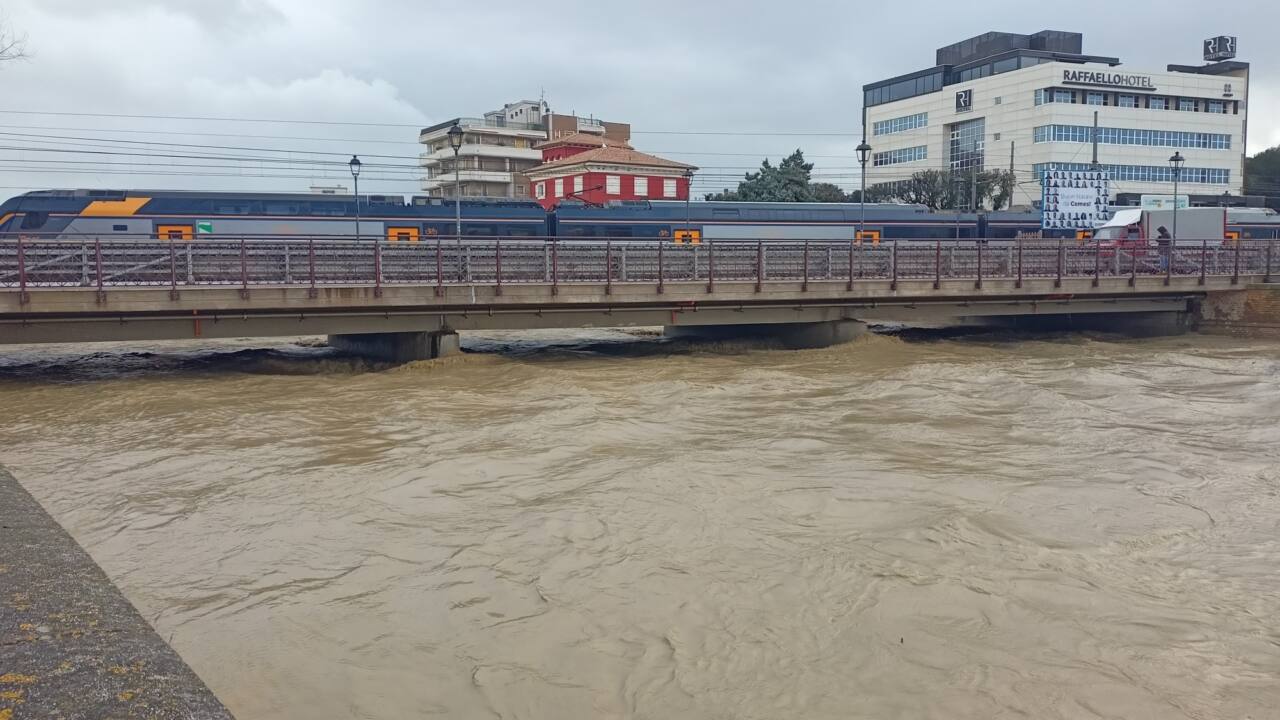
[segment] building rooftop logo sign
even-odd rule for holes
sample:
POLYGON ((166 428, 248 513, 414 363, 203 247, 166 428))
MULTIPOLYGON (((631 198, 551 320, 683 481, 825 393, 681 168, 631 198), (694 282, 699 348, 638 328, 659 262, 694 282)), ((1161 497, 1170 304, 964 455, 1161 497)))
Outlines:
POLYGON ((1203 56, 1205 61, 1213 62, 1227 60, 1235 58, 1237 53, 1237 38, 1233 36, 1219 36, 1203 40, 1204 51, 1203 56))
POLYGON ((1147 92, 1153 92, 1157 89, 1149 76, 1127 74, 1099 71, 1078 70, 1065 69, 1063 73, 1063 83, 1073 85, 1084 85, 1133 90, 1147 92))
POLYGON ((967 89, 956 92, 955 101, 955 112, 962 112, 971 111, 973 108, 973 89, 967 89))

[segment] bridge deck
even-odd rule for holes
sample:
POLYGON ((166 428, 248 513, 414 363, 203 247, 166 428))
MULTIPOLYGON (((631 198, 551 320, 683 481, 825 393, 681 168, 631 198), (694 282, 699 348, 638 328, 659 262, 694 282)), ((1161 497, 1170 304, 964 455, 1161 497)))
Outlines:
POLYGON ((997 244, 934 242, 872 246, 840 242, 717 242, 695 246, 643 241, 508 241, 409 243, 332 241, 319 239, 203 240, 192 242, 0 242, 0 343, 81 340, 490 328, 797 322, 855 318, 868 320, 1036 313, 1129 312, 1185 309, 1187 297, 1270 279, 1273 247, 1265 242, 1177 249, 1169 263, 1158 252, 1129 252, 1088 244, 1037 241, 997 244))

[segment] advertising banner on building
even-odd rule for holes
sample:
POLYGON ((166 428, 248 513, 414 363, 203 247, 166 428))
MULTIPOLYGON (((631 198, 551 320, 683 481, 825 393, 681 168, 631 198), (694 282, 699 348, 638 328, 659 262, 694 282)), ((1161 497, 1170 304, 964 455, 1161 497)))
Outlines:
POLYGON ((1101 171, 1082 171, 1046 170, 1042 179, 1042 229, 1070 229, 1085 230, 1092 229, 1109 219, 1109 186, 1107 174, 1101 171))
MULTIPOLYGON (((1144 194, 1140 196, 1140 207, 1144 210, 1169 210, 1173 209, 1175 203, 1175 199, 1173 195, 1144 194)), ((1179 194, 1176 198, 1176 202, 1178 209, 1184 209, 1190 207, 1189 195, 1179 194)))

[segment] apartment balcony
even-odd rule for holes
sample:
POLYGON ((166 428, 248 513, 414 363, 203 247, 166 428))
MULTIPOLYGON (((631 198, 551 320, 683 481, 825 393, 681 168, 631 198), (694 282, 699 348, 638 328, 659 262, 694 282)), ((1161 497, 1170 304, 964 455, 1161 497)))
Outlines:
MULTIPOLYGON (((481 170, 463 169, 458 172, 457 181, 464 183, 480 182, 491 183, 513 183, 515 173, 481 170)), ((438 187, 455 185, 455 176, 453 172, 436 174, 423 178, 423 189, 431 189, 438 187)))
MULTIPOLYGON (((464 144, 459 151, 459 156, 463 158, 471 157, 496 158, 541 162, 542 155, 541 151, 533 148, 520 148, 508 146, 484 144, 464 144)), ((425 152, 420 154, 420 164, 426 168, 453 157, 453 148, 447 147, 435 152, 425 152)))
MULTIPOLYGON (((480 118, 460 118, 458 123, 465 131, 472 132, 536 138, 543 139, 546 135, 546 127, 541 123, 526 123, 480 118)), ((446 136, 449 126, 437 127, 427 131, 420 132, 419 141, 422 142, 446 136)))

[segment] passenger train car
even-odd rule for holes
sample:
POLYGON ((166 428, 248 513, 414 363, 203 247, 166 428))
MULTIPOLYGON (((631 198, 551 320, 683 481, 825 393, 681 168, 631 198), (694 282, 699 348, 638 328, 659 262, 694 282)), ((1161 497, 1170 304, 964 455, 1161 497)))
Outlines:
MULTIPOLYGON (((279 236, 352 237, 416 241, 455 234, 454 204, 451 200, 421 196, 361 195, 358 210, 354 198, 325 195, 165 191, 51 190, 26 193, 0 203, 0 237, 62 238, 66 239, 154 237, 183 240, 203 236, 265 238, 279 236)), ((462 235, 477 238, 509 238, 727 240, 854 240, 863 210, 859 204, 653 201, 619 202, 601 208, 570 202, 549 213, 530 200, 462 200, 462 235)), ((867 204, 863 239, 869 242, 980 238, 1002 241, 1019 237, 1076 237, 1072 231, 1041 231, 1039 213, 998 212, 980 213, 932 212, 920 205, 867 204)), ((1228 229, 1246 238, 1280 238, 1280 216, 1256 211, 1230 211, 1228 229)))

